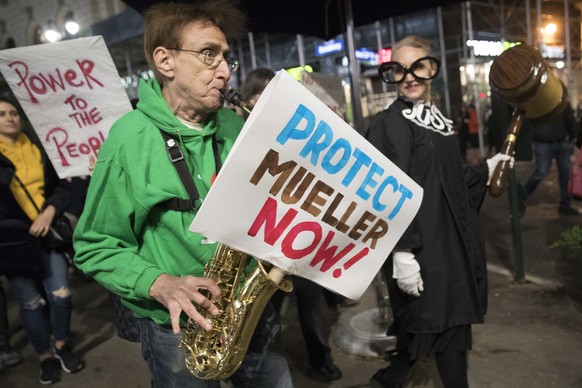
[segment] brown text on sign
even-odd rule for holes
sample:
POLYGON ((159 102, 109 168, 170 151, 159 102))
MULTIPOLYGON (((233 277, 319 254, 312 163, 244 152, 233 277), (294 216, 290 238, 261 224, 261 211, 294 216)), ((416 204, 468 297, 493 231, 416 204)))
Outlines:
POLYGON ((316 176, 302 167, 297 168, 297 162, 291 160, 279 163, 279 154, 270 148, 250 179, 250 184, 257 185, 266 174, 276 178, 269 190, 270 195, 280 196, 281 202, 288 206, 301 202, 300 208, 314 217, 321 217, 322 221, 342 233, 347 234, 352 240, 359 240, 363 243, 369 244, 372 249, 376 248, 377 240, 385 236, 388 231, 388 225, 387 221, 367 211, 357 212, 358 202, 351 201, 348 205, 340 206, 344 200, 344 195, 321 180, 317 180, 312 186, 316 176))

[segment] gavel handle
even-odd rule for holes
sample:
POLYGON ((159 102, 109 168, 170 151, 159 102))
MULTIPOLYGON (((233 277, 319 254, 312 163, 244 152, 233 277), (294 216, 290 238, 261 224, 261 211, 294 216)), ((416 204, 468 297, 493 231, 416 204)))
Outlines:
MULTIPOLYGON (((521 110, 515 109, 511 119, 506 137, 501 149, 501 153, 513 157, 515 152, 515 148, 517 137, 525 119, 525 112, 521 110)), ((495 169, 489 188, 489 194, 493 197, 499 197, 505 189, 507 181, 507 175, 511 161, 503 161, 498 163, 495 169)))

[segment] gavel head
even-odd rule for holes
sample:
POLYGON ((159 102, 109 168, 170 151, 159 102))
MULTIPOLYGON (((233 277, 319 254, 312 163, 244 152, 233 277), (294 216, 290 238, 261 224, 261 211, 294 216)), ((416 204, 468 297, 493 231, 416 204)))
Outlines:
POLYGON ((564 85, 552 72, 544 61, 537 49, 525 44, 520 44, 505 51, 493 61, 490 71, 490 84, 493 91, 499 94, 502 98, 516 109, 523 111, 527 119, 543 121, 552 119, 560 115, 564 110, 567 104, 567 91, 564 85))

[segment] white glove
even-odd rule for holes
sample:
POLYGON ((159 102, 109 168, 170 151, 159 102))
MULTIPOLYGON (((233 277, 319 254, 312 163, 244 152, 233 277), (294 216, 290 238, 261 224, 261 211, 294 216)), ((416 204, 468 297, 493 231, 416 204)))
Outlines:
POLYGON ((397 251, 393 253, 393 278, 397 279, 397 285, 405 293, 418 297, 423 290, 423 282, 420 273, 420 266, 412 253, 403 251, 397 251))
POLYGON ((503 161, 509 161, 509 164, 510 168, 514 168, 514 161, 515 163, 514 157, 501 153, 497 153, 492 157, 486 160, 488 167, 488 176, 487 185, 489 185, 494 173, 497 164, 503 161))

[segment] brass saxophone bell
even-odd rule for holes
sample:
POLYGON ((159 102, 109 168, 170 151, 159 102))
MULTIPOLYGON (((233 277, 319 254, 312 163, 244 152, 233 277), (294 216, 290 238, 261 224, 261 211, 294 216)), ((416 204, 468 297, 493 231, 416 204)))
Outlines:
POLYGON ((293 289, 291 278, 275 267, 258 262, 252 271, 245 274, 249 258, 245 253, 219 243, 214 256, 206 267, 204 276, 215 280, 221 289, 221 296, 214 302, 220 312, 215 316, 209 316, 205 310, 199 309, 200 314, 212 321, 212 329, 208 332, 189 318, 180 347, 186 350, 185 363, 191 374, 202 380, 223 380, 235 373, 241 365, 260 317, 274 292, 278 290, 289 292, 293 289))

